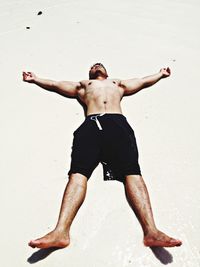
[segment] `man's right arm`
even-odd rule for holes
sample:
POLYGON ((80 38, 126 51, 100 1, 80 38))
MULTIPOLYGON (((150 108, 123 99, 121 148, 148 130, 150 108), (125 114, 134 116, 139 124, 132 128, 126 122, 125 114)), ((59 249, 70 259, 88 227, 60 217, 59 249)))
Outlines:
POLYGON ((35 84, 46 90, 50 91, 55 92, 64 96, 71 97, 76 97, 77 95, 78 89, 82 88, 81 87, 81 85, 79 82, 63 81, 55 81, 47 79, 40 78, 36 76, 33 72, 23 72, 23 81, 35 84))

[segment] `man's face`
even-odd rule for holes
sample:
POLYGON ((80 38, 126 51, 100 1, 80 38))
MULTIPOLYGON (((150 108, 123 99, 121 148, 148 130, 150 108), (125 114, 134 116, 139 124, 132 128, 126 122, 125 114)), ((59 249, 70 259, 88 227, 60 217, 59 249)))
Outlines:
POLYGON ((106 79, 108 76, 107 72, 104 66, 102 65, 104 64, 99 63, 95 63, 95 64, 91 66, 89 73, 89 79, 95 79, 99 77, 100 76, 104 77, 106 79))

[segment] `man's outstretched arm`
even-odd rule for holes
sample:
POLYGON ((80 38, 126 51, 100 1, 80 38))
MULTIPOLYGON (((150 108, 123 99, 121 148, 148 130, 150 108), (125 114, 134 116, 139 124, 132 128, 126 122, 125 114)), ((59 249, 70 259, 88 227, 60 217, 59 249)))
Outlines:
POLYGON ((160 79, 164 78, 169 77, 171 73, 170 68, 162 68, 159 72, 153 75, 147 76, 147 77, 124 80, 120 81, 120 85, 124 90, 124 95, 130 95, 134 94, 143 89, 151 86, 158 82, 160 79))
POLYGON ((23 81, 35 84, 46 90, 50 91, 55 92, 64 96, 72 97, 76 97, 77 95, 78 90, 81 88, 81 84, 79 82, 63 81, 55 81, 47 79, 40 78, 36 76, 33 72, 23 72, 23 81))

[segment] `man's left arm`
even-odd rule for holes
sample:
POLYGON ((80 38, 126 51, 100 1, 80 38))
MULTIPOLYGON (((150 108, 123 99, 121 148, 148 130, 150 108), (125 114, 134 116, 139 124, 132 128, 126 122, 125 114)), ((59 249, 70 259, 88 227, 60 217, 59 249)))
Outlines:
POLYGON ((151 86, 158 82, 161 79, 166 78, 170 76, 171 72, 171 71, 169 67, 167 68, 163 68, 157 73, 153 75, 148 76, 141 78, 137 78, 133 79, 125 80, 120 81, 120 87, 122 87, 124 91, 124 96, 130 95, 134 94, 143 89, 151 86))

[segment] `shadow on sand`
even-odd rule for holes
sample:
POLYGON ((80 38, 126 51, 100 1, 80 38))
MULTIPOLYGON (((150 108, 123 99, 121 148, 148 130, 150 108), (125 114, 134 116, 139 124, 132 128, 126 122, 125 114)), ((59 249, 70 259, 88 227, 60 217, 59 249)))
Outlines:
MULTIPOLYGON (((155 256, 162 264, 166 265, 173 262, 173 256, 165 249, 161 247, 153 247, 151 248, 150 248, 155 256)), ((49 256, 49 255, 55 251, 60 250, 60 248, 49 248, 47 249, 41 249, 33 253, 27 260, 27 262, 29 262, 31 264, 37 263, 37 262, 42 260, 49 256)))
POLYGON ((29 262, 31 264, 35 263, 44 259, 49 256, 49 255, 55 251, 59 250, 61 248, 49 248, 45 249, 41 249, 33 253, 27 260, 27 262, 29 262))
POLYGON ((155 256, 162 264, 166 265, 173 262, 173 257, 165 248, 159 247, 153 247, 151 248, 150 248, 155 256))

